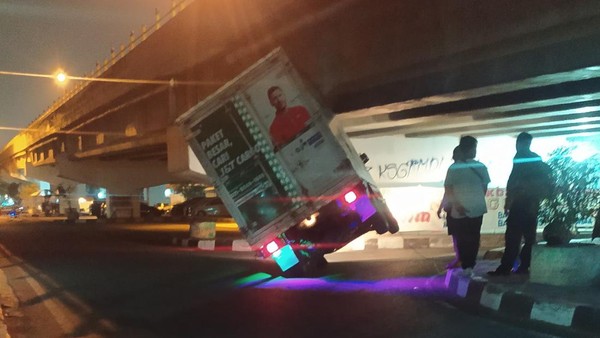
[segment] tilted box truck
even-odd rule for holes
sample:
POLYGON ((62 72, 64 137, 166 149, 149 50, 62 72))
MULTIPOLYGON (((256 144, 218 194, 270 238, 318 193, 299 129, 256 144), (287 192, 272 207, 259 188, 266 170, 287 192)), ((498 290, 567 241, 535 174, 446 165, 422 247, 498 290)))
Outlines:
POLYGON ((214 182, 215 188, 252 248, 263 257, 272 257, 283 271, 293 274, 305 274, 326 262, 324 255, 337 250, 368 231, 374 230, 381 233, 398 231, 398 226, 363 163, 363 158, 357 153, 341 130, 331 130, 330 125, 333 114, 317 102, 281 49, 277 49, 178 118, 176 122, 182 130, 190 146, 208 175, 214 182))

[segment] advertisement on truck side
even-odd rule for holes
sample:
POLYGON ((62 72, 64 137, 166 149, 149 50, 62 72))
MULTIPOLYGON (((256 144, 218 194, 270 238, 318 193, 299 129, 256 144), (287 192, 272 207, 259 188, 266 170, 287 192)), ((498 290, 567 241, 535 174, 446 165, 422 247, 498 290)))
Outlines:
MULTIPOLYGON (((336 136, 329 127, 332 114, 317 102, 281 50, 276 50, 177 119, 190 146, 209 176, 214 182, 216 190, 252 247, 262 252, 271 243, 296 243, 296 248, 288 250, 295 253, 301 245, 313 247, 325 240, 329 241, 329 247, 320 251, 318 255, 335 250, 375 226, 385 233, 389 224, 393 224, 392 231, 397 231, 397 226, 370 177, 360 157, 343 137, 336 136), (322 223, 329 222, 331 226, 321 224, 319 228, 296 232, 307 219, 320 217, 322 223), (355 197, 347 203, 341 196, 352 193, 355 197)), ((268 250, 267 255, 274 253, 268 250)))

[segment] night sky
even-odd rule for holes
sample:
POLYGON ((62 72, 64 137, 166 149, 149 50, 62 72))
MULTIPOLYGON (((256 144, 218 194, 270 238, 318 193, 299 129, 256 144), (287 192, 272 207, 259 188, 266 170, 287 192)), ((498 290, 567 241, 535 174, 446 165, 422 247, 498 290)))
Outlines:
MULTIPOLYGON (((61 67, 70 75, 79 76, 91 73, 95 68, 97 62, 101 63, 109 57, 111 47, 118 51, 121 44, 127 44, 131 30, 139 36, 143 24, 150 26, 154 21, 156 8, 163 16, 171 9, 172 0, 0 0, 0 71, 45 74, 52 74, 61 67)), ((4 75, 0 75, 0 148, 4 147, 18 132, 1 128, 24 128, 64 93, 65 88, 58 87, 52 79, 4 75)))

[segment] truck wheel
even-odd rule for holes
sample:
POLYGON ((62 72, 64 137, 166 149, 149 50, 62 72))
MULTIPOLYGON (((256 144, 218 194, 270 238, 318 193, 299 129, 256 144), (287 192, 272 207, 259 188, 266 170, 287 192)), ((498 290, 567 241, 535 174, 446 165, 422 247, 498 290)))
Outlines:
POLYGON ((379 234, 383 234, 389 231, 392 235, 393 234, 399 231, 399 227, 397 222, 393 219, 389 219, 382 215, 377 215, 373 220, 371 224, 372 224, 374 230, 379 234))
POLYGON ((375 230, 377 234, 383 234, 387 232, 388 232, 388 223, 384 217, 383 217, 379 214, 378 214, 371 220, 372 228, 375 230))
POLYGON ((386 233, 388 230, 386 225, 381 223, 376 223, 378 224, 375 224, 374 228, 377 234, 381 235, 386 233))
POLYGON ((399 227, 398 222, 394 219, 392 219, 389 224, 388 231, 393 234, 398 232, 399 231, 399 227))

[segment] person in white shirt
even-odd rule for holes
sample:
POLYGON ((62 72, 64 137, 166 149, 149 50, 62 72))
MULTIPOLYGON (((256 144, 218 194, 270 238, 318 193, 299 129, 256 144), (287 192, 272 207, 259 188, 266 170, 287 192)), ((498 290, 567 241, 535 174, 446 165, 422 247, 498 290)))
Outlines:
POLYGON ((472 277, 472 270, 475 265, 480 243, 480 233, 483 217, 487 210, 485 196, 490 179, 486 166, 480 162, 473 160, 476 156, 477 140, 471 136, 463 136, 460 141, 459 147, 464 157, 464 161, 454 163, 449 167, 444 184, 446 197, 451 207, 449 215, 455 223, 453 232, 455 236, 460 260, 464 275, 472 277))

